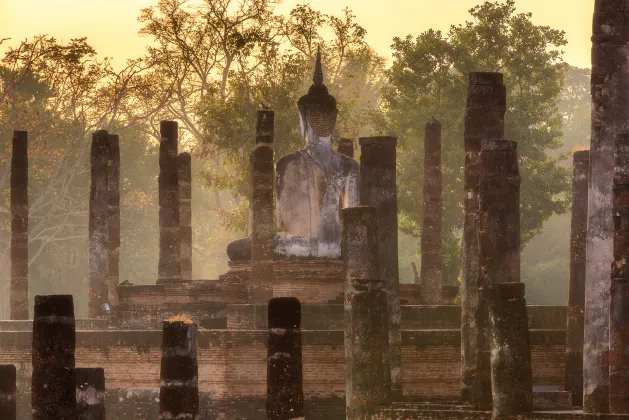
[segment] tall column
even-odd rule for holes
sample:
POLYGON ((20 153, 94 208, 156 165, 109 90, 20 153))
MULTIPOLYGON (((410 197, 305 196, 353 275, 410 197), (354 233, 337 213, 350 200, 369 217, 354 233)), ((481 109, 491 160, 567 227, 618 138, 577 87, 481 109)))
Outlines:
POLYGON ((50 296, 35 296, 32 344, 32 386, 31 390, 32 420, 76 420, 75 361, 75 321, 72 295, 52 295, 50 296))
POLYGON ((397 197, 396 170, 396 151, 397 139, 393 137, 369 137, 359 139, 361 150, 360 173, 360 188, 361 204, 375 207, 377 212, 380 274, 380 278, 384 282, 387 298, 388 323, 391 390, 391 396, 394 401, 402 398, 401 351, 401 345, 399 288, 398 242, 397 197))
POLYGON ((489 301, 489 314, 491 334, 491 380, 493 400, 493 418, 509 418, 531 412, 533 408, 531 359, 527 311, 525 296, 525 286, 522 282, 490 284, 485 291, 489 301))
POLYGON ((476 313, 477 341, 474 404, 479 409, 490 409, 492 405, 491 355, 488 306, 488 296, 485 291, 491 284, 520 282, 520 225, 519 196, 520 180, 517 156, 517 142, 503 140, 483 140, 481 148, 477 224, 479 231, 479 256, 478 301, 476 313))
POLYGON ((338 153, 347 156, 351 158, 354 158, 354 147, 353 142, 351 139, 347 138, 341 138, 338 145, 337 150, 338 153))
POLYGON ((91 182, 89 208, 89 290, 88 313, 89 318, 102 317, 105 313, 104 305, 108 299, 107 280, 109 264, 109 244, 108 239, 110 227, 108 221, 108 156, 109 136, 107 130, 99 130, 93 133, 91 148, 91 182))
POLYGON ((629 66, 620 65, 629 61, 629 9, 626 1, 595 0, 592 42, 592 131, 590 153, 590 168, 586 254, 586 287, 583 366, 584 364, 584 412, 607 412, 609 408, 609 371, 608 358, 609 347, 610 263, 613 259, 612 190, 612 182, 614 146, 614 136, 619 133, 629 119, 629 66))
POLYGON ((0 419, 7 420, 16 420, 16 369, 14 365, 0 365, 0 419))
POLYGON ((108 172, 107 176, 108 190, 108 212, 109 234, 108 240, 109 246, 108 282, 108 303, 113 306, 118 305, 117 288, 119 281, 120 232, 120 152, 119 139, 118 135, 109 135, 108 160, 108 172))
POLYGON ((192 280, 192 237, 191 214, 191 155, 185 152, 179 154, 177 158, 179 193, 180 231, 180 247, 181 273, 183 282, 192 280))
POLYGON ((257 111, 256 138, 256 147, 252 154, 252 178, 253 182, 252 203, 252 244, 251 267, 251 280, 249 294, 249 303, 266 304, 273 295, 274 269, 274 238, 275 234, 274 217, 273 186, 274 172, 273 149, 274 123, 274 112, 269 110, 257 111))
POLYGON ((629 247, 629 133, 616 135, 615 146, 615 161, 613 179, 613 209, 612 207, 614 236, 613 243, 613 259, 611 274, 610 307, 609 318, 610 325, 609 354, 609 412, 616 414, 629 414, 629 247))
POLYGON ((477 220, 481 140, 486 139, 502 139, 504 135, 504 114, 506 110, 506 91, 501 73, 470 73, 467 97, 467 105, 464 123, 465 166, 464 175, 464 226, 462 248, 462 295, 461 304, 462 308, 461 323, 462 387, 462 400, 471 401, 473 397, 474 380, 476 365, 476 336, 477 330, 475 315, 478 300, 477 283, 479 272, 479 253, 477 220))
POLYGON ((196 334, 197 328, 196 324, 180 322, 164 322, 163 326, 161 367, 160 372, 160 403, 159 420, 166 420, 180 418, 196 419, 198 415, 199 400, 198 393, 198 365, 196 345, 196 334))
POLYGON ((422 303, 434 305, 442 304, 442 217, 443 207, 441 161, 441 124, 433 117, 432 121, 427 123, 425 127, 424 156, 424 177, 421 246, 421 255, 420 293, 422 303))
POLYGON ((564 387, 566 391, 572 392, 572 406, 583 406, 583 358, 585 283, 585 249, 588 197, 589 151, 585 150, 573 152, 572 212, 571 217, 570 275, 568 310, 566 334, 566 353, 564 387))
POLYGON ((346 367, 346 420, 366 420, 371 418, 377 406, 390 403, 390 370, 388 353, 389 341, 387 307, 387 295, 379 264, 378 251, 379 245, 377 212, 375 207, 363 207, 343 208, 342 231, 342 252, 345 270, 345 287, 344 294, 345 328, 344 339, 346 367))
POLYGON ((24 320, 29 319, 28 280, 28 170, 27 137, 27 131, 14 131, 12 147, 11 174, 11 267, 10 300, 11 320, 24 320))
POLYGON ((76 368, 76 388, 77 420, 105 420, 105 376, 103 368, 76 368))
POLYGON ((178 136, 178 122, 162 120, 160 124, 160 131, 161 139, 160 143, 159 162, 160 171, 158 180, 159 192, 159 241, 158 284, 178 282, 182 280, 180 253, 180 222, 179 189, 177 164, 178 136))
POLYGON ((268 305, 268 334, 267 397, 266 405, 267 413, 267 420, 279 420, 304 419, 304 407, 301 336, 300 326, 301 320, 301 306, 298 299, 290 297, 271 298, 268 305))

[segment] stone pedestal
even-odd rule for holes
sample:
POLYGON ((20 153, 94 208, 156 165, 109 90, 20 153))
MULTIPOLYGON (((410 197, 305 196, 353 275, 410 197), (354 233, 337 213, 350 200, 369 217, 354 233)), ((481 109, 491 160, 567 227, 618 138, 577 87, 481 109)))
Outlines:
POLYGON ((180 230, 180 258, 182 281, 188 281, 192 280, 192 237, 191 214, 191 158, 190 154, 185 152, 178 154, 177 159, 179 194, 180 230))
POLYGON ((7 420, 17 420, 16 413, 16 369, 14 365, 0 365, 0 419, 7 420))
POLYGON ((108 301, 111 307, 116 306, 118 299, 116 288, 119 282, 120 235, 120 148, 118 135, 109 135, 108 156, 108 174, 107 178, 108 186, 108 215, 109 233, 108 240, 109 246, 108 283, 108 301))
POLYGON ((28 280, 28 170, 27 137, 27 131, 14 131, 12 147, 11 174, 11 254, 10 315, 12 320, 22 320, 29 319, 28 280))
POLYGON ((103 368, 76 368, 76 388, 77 420, 105 420, 105 376, 103 368))

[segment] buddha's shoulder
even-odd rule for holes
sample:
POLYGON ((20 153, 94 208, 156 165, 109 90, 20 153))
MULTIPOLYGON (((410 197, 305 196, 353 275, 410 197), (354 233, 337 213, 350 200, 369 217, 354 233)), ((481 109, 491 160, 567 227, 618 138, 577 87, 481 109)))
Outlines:
POLYGON ((304 159, 303 155, 300 151, 296 151, 286 155, 279 159, 276 165, 276 171, 280 171, 286 168, 292 164, 298 164, 302 163, 304 159))
POLYGON ((359 169, 359 163, 353 158, 346 155, 341 154, 337 153, 337 154, 340 158, 343 164, 343 167, 347 169, 351 172, 360 170, 359 169))

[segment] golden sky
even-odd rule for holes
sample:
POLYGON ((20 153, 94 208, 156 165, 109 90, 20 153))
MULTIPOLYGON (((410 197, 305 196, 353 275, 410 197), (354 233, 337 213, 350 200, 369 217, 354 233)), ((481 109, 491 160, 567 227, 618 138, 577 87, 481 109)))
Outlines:
MULTIPOLYGON (((148 40, 137 35, 140 25, 137 21, 141 8, 156 4, 156 0, 0 0, 0 39, 10 37, 12 42, 39 34, 45 33, 65 41, 76 37, 87 36, 90 43, 101 56, 113 57, 115 66, 121 66, 126 59, 140 56, 148 40)), ((367 40, 381 55, 389 57, 391 41, 394 36, 414 35, 431 28, 447 31, 451 24, 462 23, 469 18, 468 9, 482 2, 481 0, 310 0, 310 6, 323 12, 339 15, 343 7, 347 6, 355 12, 358 22, 367 29, 367 40)), ((515 0, 518 12, 532 12, 534 23, 565 31, 569 43, 565 50, 564 59, 571 64, 582 67, 590 67, 591 29, 594 0, 515 0)), ((284 13, 305 0, 286 0, 277 9, 284 13)))

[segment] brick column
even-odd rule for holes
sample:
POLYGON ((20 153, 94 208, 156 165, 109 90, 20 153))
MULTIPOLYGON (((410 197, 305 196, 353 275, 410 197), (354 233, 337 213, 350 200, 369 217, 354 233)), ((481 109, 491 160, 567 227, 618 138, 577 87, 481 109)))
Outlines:
POLYGON ((16 369, 14 365, 0 365, 0 419, 7 420, 16 420, 16 369))
POLYGON ((498 283, 520 282, 520 229, 519 194, 520 180, 517 156, 517 142, 502 140, 483 140, 480 154, 479 205, 477 226, 479 230, 479 257, 478 302, 476 313, 477 341, 475 383, 475 407, 486 410, 492 407, 491 378, 491 370, 490 365, 491 353, 489 327, 488 296, 484 291, 488 286, 498 283))
POLYGON ((421 250, 420 297, 423 304, 437 305, 442 303, 442 217, 443 207, 441 161, 441 125, 435 118, 425 126, 424 156, 424 175, 421 250))
POLYGON ((267 399, 266 404, 267 420, 277 420, 304 419, 304 407, 301 336, 300 326, 301 320, 301 306, 298 299, 290 297, 271 298, 268 305, 268 332, 267 399))
POLYGON ((388 343, 387 296, 379 265, 378 250, 379 246, 377 212, 375 208, 364 206, 344 209, 342 223, 342 252, 345 269, 344 307, 345 313, 345 333, 344 337, 346 368, 346 420, 366 420, 371 418, 376 407, 390 402, 390 372, 388 352, 388 343))
POLYGON ((77 420, 105 420, 105 377, 103 368, 76 368, 76 388, 77 420))
POLYGON ((583 354, 585 287, 585 247, 587 216, 588 192, 589 151, 574 151, 573 159, 572 207, 571 222, 570 269, 570 276, 568 310, 566 334, 566 353, 564 387, 566 391, 572 392, 572 406, 583 406, 583 354))
POLYGON ((11 320, 24 320, 29 319, 28 276, 28 170, 27 137, 27 131, 14 131, 12 147, 11 174, 11 252, 10 313, 11 320))
POLYGON ((353 142, 351 139, 347 138, 341 138, 338 145, 337 150, 338 153, 349 157, 354 158, 354 147, 353 142))
POLYGON ((91 182, 89 208, 89 288, 88 318, 102 317, 105 313, 104 305, 108 299, 107 280, 109 264, 109 243, 108 239, 110 227, 108 221, 108 199, 109 195, 108 184, 108 159, 109 137, 107 130, 99 130, 93 133, 91 148, 91 182))
POLYGON ((178 133, 178 123, 174 121, 164 121, 160 121, 160 131, 161 139, 160 143, 159 162, 160 171, 158 180, 159 188, 159 231, 160 235, 158 273, 157 284, 180 282, 182 278, 181 274, 179 190, 177 165, 178 133))
POLYGON ((118 304, 117 288, 119 281, 120 232, 120 152, 119 139, 118 135, 109 135, 108 160, 108 174, 107 178, 108 188, 108 212, 109 234, 108 241, 109 245, 108 286, 108 302, 112 307, 118 304))
POLYGON ((479 252, 477 219, 481 140, 486 139, 502 139, 504 135, 504 114, 506 110, 506 91, 501 73, 470 73, 467 97, 467 105, 464 123, 464 142, 466 154, 464 176, 464 226, 462 246, 462 304, 461 335, 462 375, 462 400, 471 401, 473 397, 474 379, 476 367, 476 339, 477 330, 475 315, 478 300, 477 291, 477 283, 479 272, 479 252))
POLYGON ((389 346, 391 389, 391 396, 394 401, 402 397, 402 380, 401 345, 399 288, 398 241, 396 166, 396 149, 397 139, 393 137, 368 137, 359 139, 361 150, 360 173, 360 188, 361 204, 375 207, 377 212, 380 274, 380 278, 384 283, 387 296, 387 305, 389 328, 389 346))
POLYGON ((35 296, 32 344, 32 385, 31 392, 32 420, 76 420, 75 360, 75 321, 72 295, 53 295, 51 296, 35 296))
POLYGON ((191 154, 183 152, 179 154, 177 158, 179 193, 180 227, 180 246, 181 272, 183 281, 188 281, 192 280, 192 237, 191 214, 191 154))
POLYGON ((249 303, 256 304, 267 304, 273 295, 274 269, 274 240, 275 236, 273 190, 274 168, 273 151, 274 121, 274 111, 263 110, 257 112, 256 137, 256 147, 252 155, 252 178, 253 182, 252 203, 252 244, 251 267, 251 280, 249 294, 249 303))
POLYGON ((160 372, 160 410, 159 419, 191 418, 196 419, 198 415, 199 400, 198 391, 198 366, 196 344, 197 325, 181 322, 164 322, 163 326, 161 367, 160 372))
POLYGON ((493 418, 509 418, 531 412, 533 408, 531 359, 526 302, 525 297, 525 286, 522 282, 490 284, 485 291, 489 301, 489 313, 491 336, 491 380, 493 400, 493 418))

